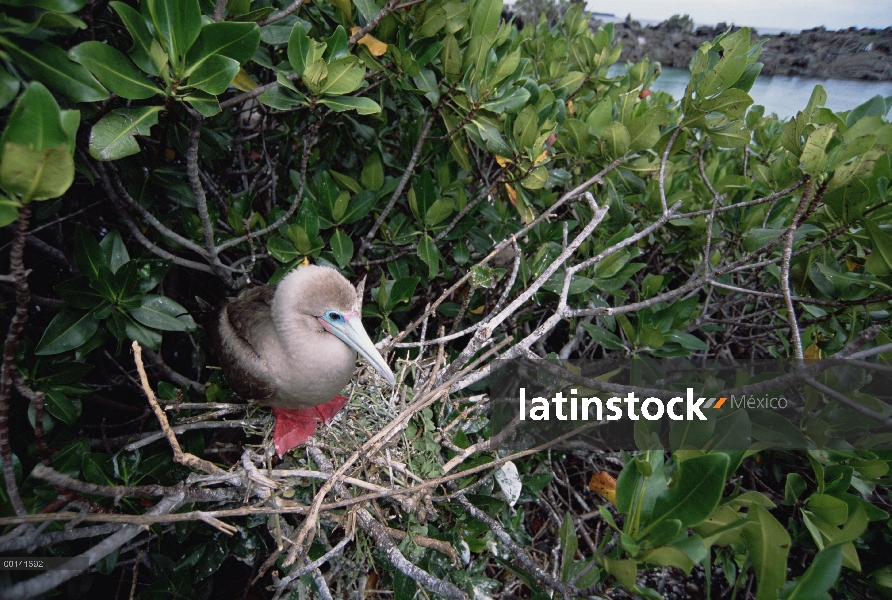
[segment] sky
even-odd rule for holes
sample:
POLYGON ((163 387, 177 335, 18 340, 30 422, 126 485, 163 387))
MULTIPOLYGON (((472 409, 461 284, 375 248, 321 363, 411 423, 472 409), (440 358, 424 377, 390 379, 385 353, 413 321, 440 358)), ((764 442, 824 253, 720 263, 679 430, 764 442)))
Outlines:
POLYGON ((662 21, 675 14, 689 14, 697 25, 714 25, 720 22, 742 26, 799 31, 824 25, 828 29, 844 29, 852 26, 881 29, 892 25, 892 0, 633 0, 588 0, 587 10, 593 12, 610 13, 622 18, 631 13, 633 19, 662 21))

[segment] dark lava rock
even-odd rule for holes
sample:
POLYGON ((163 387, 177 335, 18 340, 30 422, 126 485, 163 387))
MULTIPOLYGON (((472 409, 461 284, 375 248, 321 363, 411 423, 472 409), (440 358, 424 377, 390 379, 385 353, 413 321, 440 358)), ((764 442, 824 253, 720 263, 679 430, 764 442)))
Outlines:
MULTIPOLYGON (((892 81, 892 27, 880 30, 851 28, 839 31, 829 31, 821 27, 803 31, 798 34, 760 35, 753 29, 753 40, 766 39, 759 60, 764 63, 762 74, 807 77, 821 79, 846 79, 880 81, 892 81)), ((652 26, 644 26, 628 17, 624 22, 615 22, 615 39, 625 44, 619 61, 637 62, 645 58, 668 67, 688 68, 690 60, 697 48, 704 42, 709 41, 727 29, 727 25, 722 23, 713 28, 701 26, 695 30, 689 20, 675 19, 652 26)), ((593 26, 601 26, 601 22, 593 20, 593 26)))

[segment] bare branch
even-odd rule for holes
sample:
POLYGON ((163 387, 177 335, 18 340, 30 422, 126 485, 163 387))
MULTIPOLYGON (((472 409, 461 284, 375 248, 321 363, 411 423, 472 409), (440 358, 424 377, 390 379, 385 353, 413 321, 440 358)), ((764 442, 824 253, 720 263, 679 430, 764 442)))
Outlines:
MULTIPOLYGON (((21 600, 31 598, 49 591, 64 582, 78 575, 83 571, 76 570, 55 570, 49 571, 0 591, 0 600, 21 600)), ((88 566, 93 565, 131 540, 147 529, 140 525, 125 525, 118 531, 80 555, 76 558, 86 558, 88 566)), ((178 495, 164 498, 145 514, 149 517, 155 517, 171 513, 181 506, 184 500, 182 495, 178 495)))
POLYGON ((795 232, 810 200, 813 185, 810 180, 804 188, 790 224, 783 236, 783 257, 781 265, 781 286, 784 298, 791 335, 794 354, 794 358, 798 361, 804 360, 803 348, 790 286, 790 265, 795 232))
POLYGON ((17 515, 24 515, 26 511, 22 502, 15 479, 13 456, 9 442, 9 425, 8 416, 10 395, 15 371, 15 356, 20 334, 28 318, 28 308, 30 300, 30 291, 23 263, 23 256, 31 214, 31 206, 25 203, 19 210, 19 215, 10 252, 10 271, 15 280, 15 293, 16 303, 15 312, 11 320, 5 341, 2 368, 0 372, 0 457, 2 461, 6 491, 13 509, 17 515))

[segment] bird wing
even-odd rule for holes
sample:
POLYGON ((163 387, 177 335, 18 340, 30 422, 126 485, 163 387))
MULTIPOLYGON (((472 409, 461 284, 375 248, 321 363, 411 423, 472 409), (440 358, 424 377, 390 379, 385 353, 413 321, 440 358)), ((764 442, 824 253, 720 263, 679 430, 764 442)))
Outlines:
POLYGON ((275 335, 271 312, 271 306, 275 288, 270 285, 248 289, 235 298, 227 301, 220 308, 217 326, 214 330, 218 356, 225 370, 230 385, 245 399, 260 400, 268 399, 274 395, 274 381, 267 363, 260 353, 262 341, 267 335, 275 335))

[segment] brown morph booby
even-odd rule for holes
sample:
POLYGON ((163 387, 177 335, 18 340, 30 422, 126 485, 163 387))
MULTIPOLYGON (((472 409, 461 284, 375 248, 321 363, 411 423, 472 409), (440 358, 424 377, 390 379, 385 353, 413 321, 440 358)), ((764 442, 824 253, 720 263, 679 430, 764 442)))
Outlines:
POLYGON ((241 397, 272 407, 276 418, 274 442, 280 457, 292 448, 305 442, 314 432, 318 421, 329 423, 346 402, 346 398, 338 395, 350 380, 354 371, 357 352, 367 360, 391 385, 395 384, 394 375, 361 324, 360 313, 361 301, 352 285, 334 268, 310 265, 299 268, 288 275, 278 285, 251 288, 221 304, 212 330, 216 352, 228 381, 241 397))

